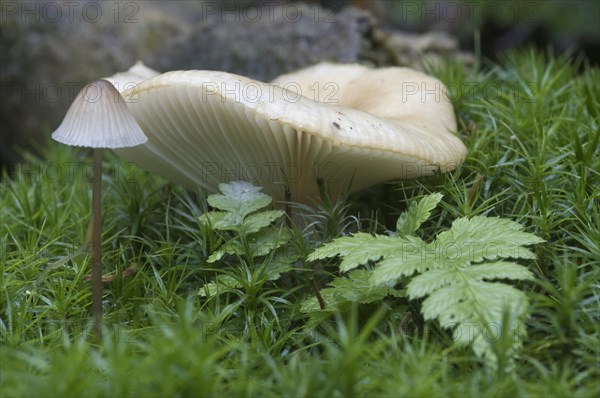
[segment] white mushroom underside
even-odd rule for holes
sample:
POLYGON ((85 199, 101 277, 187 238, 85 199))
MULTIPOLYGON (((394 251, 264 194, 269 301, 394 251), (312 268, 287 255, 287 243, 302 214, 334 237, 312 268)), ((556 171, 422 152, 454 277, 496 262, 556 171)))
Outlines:
POLYGON ((132 113, 148 137, 148 142, 142 146, 117 150, 118 154, 148 170, 194 190, 198 186, 208 193, 215 192, 222 181, 243 180, 260 186, 277 201, 288 200, 314 204, 319 198, 317 179, 321 180, 333 196, 348 190, 352 191, 395 178, 409 178, 453 169, 464 158, 464 146, 456 137, 430 120, 389 121, 355 109, 316 102, 306 97, 298 98, 279 88, 227 73, 203 71, 169 72, 144 82, 140 86, 123 94, 132 113))

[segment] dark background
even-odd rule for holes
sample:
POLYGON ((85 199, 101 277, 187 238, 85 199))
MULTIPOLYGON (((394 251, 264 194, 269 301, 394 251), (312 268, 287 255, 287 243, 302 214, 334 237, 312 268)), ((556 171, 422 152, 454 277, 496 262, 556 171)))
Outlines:
POLYGON ((205 69, 224 70, 267 81, 280 74, 324 60, 339 62, 362 62, 376 66, 395 65, 422 66, 418 58, 425 52, 441 58, 462 58, 467 64, 475 58, 469 52, 493 61, 510 49, 532 46, 558 54, 567 51, 585 55, 591 65, 600 65, 600 2, 591 0, 567 1, 455 1, 309 0, 302 4, 285 0, 261 1, 134 1, 108 2, 80 1, 69 7, 63 2, 39 1, 2 1, 0 12, 0 166, 9 168, 21 159, 20 152, 42 146, 60 122, 74 96, 84 83, 127 69, 139 59, 159 71, 182 69, 205 69), (426 32, 437 32, 423 36, 410 36, 426 32))

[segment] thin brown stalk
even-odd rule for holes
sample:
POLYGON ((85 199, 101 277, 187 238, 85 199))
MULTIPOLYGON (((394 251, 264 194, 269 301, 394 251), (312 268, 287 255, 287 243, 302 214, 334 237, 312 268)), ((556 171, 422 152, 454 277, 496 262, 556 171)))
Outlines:
POLYGON ((92 272, 91 273, 92 295, 92 313, 95 325, 97 331, 100 332, 102 319, 102 292, 101 233, 102 220, 101 209, 102 164, 103 148, 95 148, 93 151, 93 168, 94 172, 93 179, 92 206, 92 213, 93 221, 91 245, 92 272))

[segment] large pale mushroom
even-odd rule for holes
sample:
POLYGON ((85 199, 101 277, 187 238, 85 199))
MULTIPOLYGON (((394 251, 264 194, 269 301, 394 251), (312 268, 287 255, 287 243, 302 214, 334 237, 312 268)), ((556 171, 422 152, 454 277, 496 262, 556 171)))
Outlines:
POLYGON ((156 76, 160 74, 159 72, 148 67, 142 61, 137 61, 131 68, 126 71, 118 73, 109 77, 102 78, 112 83, 120 93, 129 89, 134 89, 140 82, 156 76))
POLYGON ((92 235, 90 245, 92 264, 91 280, 92 288, 92 313, 99 331, 102 317, 102 276, 101 253, 101 192, 103 148, 119 148, 140 145, 148 140, 129 111, 122 97, 112 84, 106 80, 97 80, 86 85, 75 98, 61 124, 52 135, 53 139, 64 144, 75 146, 89 147, 93 148, 93 171, 92 218, 92 235))
POLYGON ((313 205, 319 198, 318 182, 322 182, 334 197, 348 189, 355 191, 387 180, 411 178, 453 169, 462 162, 467 150, 455 133, 457 128, 452 106, 445 94, 445 87, 439 80, 414 70, 399 67, 372 69, 359 65, 322 64, 280 77, 269 84, 230 73, 210 71, 178 71, 165 73, 140 82, 137 86, 122 93, 131 112, 148 137, 146 145, 116 150, 117 154, 151 171, 191 189, 199 187, 207 192, 216 192, 221 181, 245 180, 260 186, 277 201, 290 200, 313 205))

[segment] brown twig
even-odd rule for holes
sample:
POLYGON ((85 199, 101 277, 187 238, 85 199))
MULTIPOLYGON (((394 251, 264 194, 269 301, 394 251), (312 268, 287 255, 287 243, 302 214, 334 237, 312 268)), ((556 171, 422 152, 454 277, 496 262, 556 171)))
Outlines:
POLYGON ((313 279, 312 278, 312 282, 316 297, 319 303, 320 308, 321 310, 325 310, 326 308, 326 306, 323 298, 321 294, 317 284, 315 280, 313 279))

